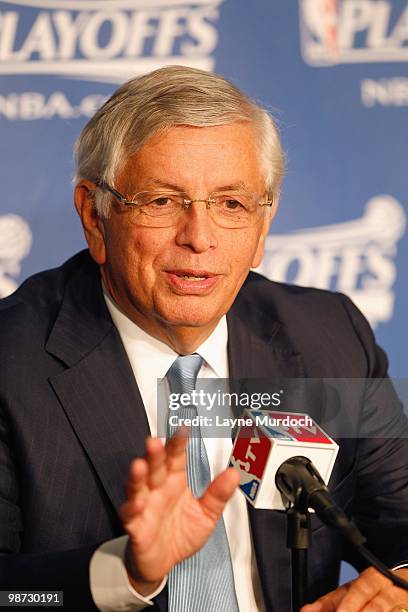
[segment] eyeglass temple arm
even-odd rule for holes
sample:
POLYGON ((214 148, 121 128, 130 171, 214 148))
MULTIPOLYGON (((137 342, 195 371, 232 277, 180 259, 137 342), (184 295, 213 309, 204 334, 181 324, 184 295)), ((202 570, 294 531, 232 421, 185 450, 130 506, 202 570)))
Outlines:
POLYGON ((112 194, 117 200, 123 204, 127 205, 131 204, 134 205, 138 203, 126 199, 123 195, 110 186, 104 181, 96 181, 95 184, 102 189, 106 190, 112 194))

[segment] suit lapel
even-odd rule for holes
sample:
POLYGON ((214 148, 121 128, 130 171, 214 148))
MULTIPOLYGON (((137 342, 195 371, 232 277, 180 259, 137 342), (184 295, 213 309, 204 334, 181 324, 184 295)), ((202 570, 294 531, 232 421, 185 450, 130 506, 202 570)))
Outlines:
POLYGON ((68 284, 61 309, 45 348, 69 367, 50 379, 50 383, 60 402, 80 443, 92 464, 116 511, 124 498, 124 484, 127 478, 131 458, 144 455, 144 442, 149 430, 146 414, 127 356, 117 331, 112 322, 104 301, 97 268, 88 264, 83 267, 68 284))
POLYGON ((227 317, 228 327, 228 357, 230 373, 230 377, 234 379, 266 379, 295 378, 304 376, 304 369, 301 356, 295 349, 286 335, 283 326, 278 320, 271 324, 269 320, 262 328, 263 317, 261 317, 256 327, 251 327, 251 321, 240 316, 234 308, 227 317))
MULTIPOLYGON (((234 388, 259 390, 259 386, 275 382, 279 386, 280 380, 304 377, 304 369, 301 356, 292 345, 282 324, 277 320, 273 321, 271 314, 264 316, 261 311, 253 315, 249 304, 239 300, 234 305, 227 317, 228 325, 228 349, 230 376, 234 388)), ((256 559, 267 612, 277 612, 290 609, 291 596, 290 571, 290 553, 286 546, 286 516, 283 512, 264 510, 256 510, 248 503, 248 510, 256 559)))

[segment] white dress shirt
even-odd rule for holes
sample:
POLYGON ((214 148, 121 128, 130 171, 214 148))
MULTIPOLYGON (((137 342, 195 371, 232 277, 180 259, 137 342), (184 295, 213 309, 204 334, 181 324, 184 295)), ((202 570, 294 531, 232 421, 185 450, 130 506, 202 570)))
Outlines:
MULTIPOLYGON (((169 346, 150 336, 121 312, 109 296, 105 294, 106 303, 124 346, 144 404, 152 437, 157 435, 157 380, 165 377, 169 369, 178 355, 169 346)), ((92 595, 98 608, 105 612, 120 611, 138 611, 153 605, 152 599, 165 587, 166 579, 150 597, 143 597, 132 588, 128 580, 123 558, 127 537, 126 535, 103 544, 93 555, 90 565, 90 582, 92 595)), ((265 610, 251 537, 246 500, 238 489, 227 504, 223 515, 231 556, 237 598, 240 612, 261 612, 265 610)), ((199 378, 228 378, 227 340, 228 334, 225 315, 210 336, 196 351, 203 357, 204 361, 199 373, 199 378)), ((212 479, 227 467, 233 443, 230 438, 212 438, 204 438, 212 479)))

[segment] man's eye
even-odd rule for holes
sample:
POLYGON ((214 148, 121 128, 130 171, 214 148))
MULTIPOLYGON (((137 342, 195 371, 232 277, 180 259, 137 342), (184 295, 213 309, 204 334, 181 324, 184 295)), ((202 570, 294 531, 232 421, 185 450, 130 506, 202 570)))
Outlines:
POLYGON ((173 199, 167 196, 161 196, 153 199, 149 202, 149 206, 150 205, 161 208, 171 206, 173 203, 173 199))
POLYGON ((244 207, 242 203, 238 200, 234 199, 225 199, 223 202, 225 208, 232 211, 235 210, 243 209, 244 207))

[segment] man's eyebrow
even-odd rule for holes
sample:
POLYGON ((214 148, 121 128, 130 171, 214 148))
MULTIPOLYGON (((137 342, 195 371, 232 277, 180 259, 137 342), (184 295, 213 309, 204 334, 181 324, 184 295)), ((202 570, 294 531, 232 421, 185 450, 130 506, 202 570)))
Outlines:
POLYGON ((160 179, 155 178, 151 178, 147 180, 147 184, 152 186, 171 190, 179 192, 184 192, 184 189, 178 185, 164 181, 160 179))
MULTIPOLYGON (((172 190, 179 192, 185 193, 185 189, 178 185, 164 181, 160 179, 155 178, 151 178, 147 180, 147 184, 156 187, 172 190)), ((227 185, 220 186, 214 189, 213 192, 230 191, 232 192, 237 191, 243 191, 249 193, 249 191, 247 187, 243 181, 237 181, 239 182, 227 185)))
POLYGON ((239 182, 233 184, 221 186, 214 190, 214 191, 218 192, 219 191, 242 191, 250 193, 247 187, 243 181, 237 181, 239 182))

